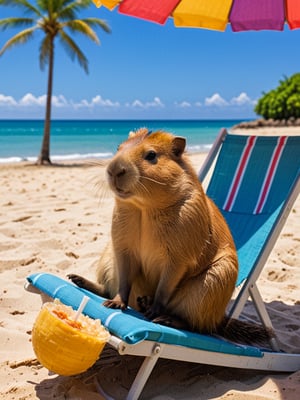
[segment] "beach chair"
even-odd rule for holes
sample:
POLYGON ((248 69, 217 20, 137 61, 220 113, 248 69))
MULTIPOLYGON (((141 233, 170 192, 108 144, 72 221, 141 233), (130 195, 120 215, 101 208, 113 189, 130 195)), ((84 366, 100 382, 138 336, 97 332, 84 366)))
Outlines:
MULTIPOLYGON (((230 310, 230 316, 235 318, 239 317, 250 296, 263 326, 272 328, 271 321, 257 287, 256 282, 295 201, 300 189, 300 137, 276 137, 237 135, 228 133, 224 128, 219 135, 199 173, 200 181, 207 180, 207 192, 220 208, 230 227, 236 243, 240 267, 237 285, 240 290, 230 310)), ((45 273, 39 273, 28 276, 27 290, 38 292, 47 298, 58 298, 65 304, 78 308, 85 294, 90 298, 83 312, 93 318, 100 318, 111 334, 110 344, 122 355, 126 354, 145 357, 128 393, 127 399, 138 399, 154 366, 159 358, 164 358, 212 365, 271 371, 292 372, 300 369, 300 354, 290 354, 280 351, 275 338, 268 349, 233 343, 218 337, 193 333, 164 326, 147 321, 142 315, 131 309, 124 311, 109 309, 100 304, 105 300, 74 285, 70 282, 57 276, 45 273)))

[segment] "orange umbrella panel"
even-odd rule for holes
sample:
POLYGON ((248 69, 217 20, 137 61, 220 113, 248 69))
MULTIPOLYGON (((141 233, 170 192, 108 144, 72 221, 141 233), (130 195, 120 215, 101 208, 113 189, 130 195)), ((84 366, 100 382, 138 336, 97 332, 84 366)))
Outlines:
POLYGON ((300 28, 300 1, 298 0, 286 0, 286 18, 290 29, 293 29, 300 28))

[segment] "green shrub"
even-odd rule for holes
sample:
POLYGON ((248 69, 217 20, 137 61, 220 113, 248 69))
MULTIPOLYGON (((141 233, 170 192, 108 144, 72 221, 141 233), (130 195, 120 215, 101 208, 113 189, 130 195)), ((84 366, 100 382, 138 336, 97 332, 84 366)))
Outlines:
POLYGON ((286 78, 282 81, 280 81, 280 85, 275 89, 263 94, 263 96, 258 101, 254 109, 256 113, 266 119, 273 119, 277 120, 288 119, 292 117, 296 118, 300 118, 300 73, 297 73, 288 78, 286 78))

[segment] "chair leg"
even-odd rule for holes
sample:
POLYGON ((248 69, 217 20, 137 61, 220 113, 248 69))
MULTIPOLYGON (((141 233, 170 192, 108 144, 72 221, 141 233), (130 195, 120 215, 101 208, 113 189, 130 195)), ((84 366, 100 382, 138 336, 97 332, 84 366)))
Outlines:
POLYGON ((238 319, 243 310, 248 299, 250 295, 249 290, 248 284, 244 284, 233 304, 230 309, 228 315, 231 319, 232 318, 238 319))
MULTIPOLYGON (((265 328, 269 329, 274 330, 273 327, 271 320, 267 311, 265 305, 257 288, 256 284, 253 284, 249 289, 250 294, 254 304, 257 312, 265 328)), ((273 337, 270 341, 271 348, 275 351, 280 351, 280 350, 276 337, 273 337)))
POLYGON ((53 298, 49 296, 45 293, 37 288, 31 284, 27 282, 26 282, 24 286, 25 290, 32 293, 37 294, 39 294, 41 298, 42 304, 46 303, 47 302, 52 302, 53 300, 53 298))
POLYGON ((150 356, 145 357, 144 361, 139 370, 132 385, 126 398, 126 400, 134 400, 138 399, 155 365, 159 358, 160 354, 160 346, 158 345, 154 347, 152 355, 150 356))

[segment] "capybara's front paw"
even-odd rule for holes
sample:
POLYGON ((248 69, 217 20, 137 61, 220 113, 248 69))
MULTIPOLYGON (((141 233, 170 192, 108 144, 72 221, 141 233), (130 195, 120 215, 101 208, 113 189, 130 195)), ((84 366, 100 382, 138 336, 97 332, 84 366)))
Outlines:
POLYGON ((143 299, 145 300, 144 304, 146 305, 146 309, 144 313, 144 316, 149 319, 152 320, 153 320, 158 317, 165 314, 165 310, 161 303, 156 301, 154 303, 150 297, 144 296, 143 299))
POLYGON ((120 296, 121 295, 116 295, 113 299, 104 301, 103 304, 105 307, 109 308, 125 310, 127 308, 127 304, 124 302, 120 296))
POLYGON ((152 297, 148 296, 141 296, 137 297, 137 303, 140 312, 145 313, 149 311, 153 303, 153 301, 152 297))
POLYGON ((79 275, 75 274, 68 274, 67 277, 69 279, 75 284, 79 287, 82 288, 86 288, 87 284, 88 281, 83 277, 79 275))

